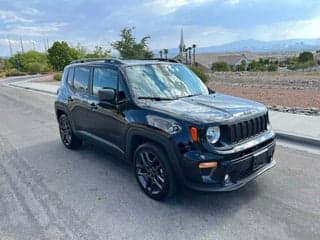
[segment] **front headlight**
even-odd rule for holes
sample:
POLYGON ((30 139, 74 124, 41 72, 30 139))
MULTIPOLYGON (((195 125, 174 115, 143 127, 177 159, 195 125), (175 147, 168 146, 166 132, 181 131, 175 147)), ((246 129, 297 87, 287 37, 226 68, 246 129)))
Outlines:
POLYGON ((220 136, 220 128, 218 127, 209 127, 207 130, 206 134, 206 138, 207 140, 210 144, 214 144, 219 140, 220 136))
POLYGON ((157 116, 149 115, 146 117, 148 122, 150 125, 163 130, 170 134, 174 134, 180 132, 181 130, 181 128, 179 124, 175 121, 171 119, 168 119, 157 116))

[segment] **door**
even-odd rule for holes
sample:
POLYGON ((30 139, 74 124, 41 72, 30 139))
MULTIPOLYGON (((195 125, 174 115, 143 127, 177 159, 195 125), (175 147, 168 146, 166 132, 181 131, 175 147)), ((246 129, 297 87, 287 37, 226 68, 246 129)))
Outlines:
POLYGON ((109 67, 93 67, 92 86, 92 96, 90 101, 91 105, 91 111, 89 116, 91 123, 91 133, 100 138, 107 144, 121 152, 123 151, 123 146, 125 131, 126 122, 122 111, 117 104, 119 97, 124 98, 125 94, 123 90, 122 81, 119 80, 120 75, 119 71, 115 68, 109 67), (102 89, 112 89, 116 92, 116 96, 113 101, 105 102, 100 102, 98 98, 98 91, 102 89))
POLYGON ((88 111, 91 111, 91 107, 89 103, 90 96, 89 95, 89 86, 91 71, 91 67, 84 67, 75 67, 74 73, 73 84, 72 88, 73 94, 70 95, 68 99, 70 112, 74 125, 77 131, 87 131, 88 125, 89 127, 88 111))

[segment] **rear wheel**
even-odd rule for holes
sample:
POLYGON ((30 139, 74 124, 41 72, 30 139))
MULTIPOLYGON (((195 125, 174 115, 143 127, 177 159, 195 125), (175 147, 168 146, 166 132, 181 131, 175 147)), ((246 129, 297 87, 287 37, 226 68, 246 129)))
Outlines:
POLYGON ((73 132, 69 121, 67 115, 63 114, 59 117, 59 130, 62 143, 63 141, 64 146, 70 149, 76 149, 80 147, 82 143, 82 140, 76 136, 75 135, 73 132))
POLYGON ((135 174, 139 185, 144 192, 150 197, 156 200, 162 200, 167 198, 173 195, 176 191, 176 184, 174 176, 166 155, 161 148, 154 144, 150 143, 146 143, 139 146, 135 152, 134 157, 135 174))

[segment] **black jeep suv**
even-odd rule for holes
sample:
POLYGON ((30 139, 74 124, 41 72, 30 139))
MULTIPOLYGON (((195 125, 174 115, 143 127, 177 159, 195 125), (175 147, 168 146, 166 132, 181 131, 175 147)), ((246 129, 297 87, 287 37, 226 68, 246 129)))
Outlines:
POLYGON ((104 60, 79 60, 65 67, 61 84, 55 104, 55 110, 59 125, 61 140, 66 147, 72 149, 80 147, 82 140, 86 138, 102 143, 119 158, 132 163, 138 184, 149 197, 160 200, 170 196, 177 190, 177 186, 184 185, 192 189, 203 191, 231 191, 239 188, 275 165, 273 157, 275 146, 275 134, 270 126, 267 109, 264 105, 251 101, 214 92, 206 87, 198 77, 187 67, 182 64, 171 61, 151 60, 128 60, 106 59, 104 60))

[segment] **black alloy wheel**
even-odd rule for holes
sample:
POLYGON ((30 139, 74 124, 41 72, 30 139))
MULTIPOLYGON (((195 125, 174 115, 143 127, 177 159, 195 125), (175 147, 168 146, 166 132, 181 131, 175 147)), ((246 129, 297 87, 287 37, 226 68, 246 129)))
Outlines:
POLYGON ((136 150, 134 158, 135 162, 135 170, 136 178, 140 186, 145 193, 152 198, 157 200, 161 200, 166 198, 172 195, 175 191, 175 180, 170 167, 167 161, 167 158, 163 151, 157 146, 153 144, 149 143, 145 143, 136 150))
POLYGON ((73 132, 69 121, 66 115, 64 114, 62 114, 59 118, 59 130, 61 139, 64 145, 65 146, 70 149, 75 149, 81 146, 82 142, 82 140, 75 136, 73 132))

